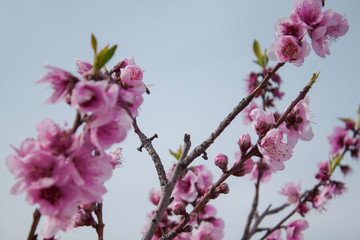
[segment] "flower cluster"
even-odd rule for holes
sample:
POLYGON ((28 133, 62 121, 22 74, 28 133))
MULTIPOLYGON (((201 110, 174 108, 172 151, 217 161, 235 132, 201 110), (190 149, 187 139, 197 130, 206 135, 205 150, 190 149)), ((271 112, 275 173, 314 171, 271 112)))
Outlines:
POLYGON ((307 32, 310 37, 312 47, 318 56, 323 57, 330 54, 329 46, 329 42, 334 40, 346 34, 349 28, 346 18, 332 10, 328 10, 322 11, 323 5, 323 0, 296 0, 294 7, 290 13, 290 17, 281 19, 275 24, 275 34, 276 40, 274 44, 269 48, 268 57, 272 60, 283 63, 288 62, 292 63, 296 66, 300 66, 304 63, 304 58, 309 55, 311 48, 305 37, 306 37, 307 32))
POLYGON ((309 108, 308 106, 310 102, 309 97, 306 97, 298 103, 285 118, 284 122, 280 125, 278 129, 273 128, 275 121, 274 115, 270 112, 266 112, 259 108, 255 108, 249 113, 252 120, 252 126, 261 139, 257 144, 258 149, 262 156, 267 162, 266 163, 277 170, 283 170, 285 167, 283 162, 291 158, 295 146, 298 140, 309 141, 313 138, 313 134, 309 119, 310 119, 309 108), (284 134, 288 137, 286 142, 283 142, 284 134))
POLYGON ((11 190, 12 194, 27 193, 26 200, 31 204, 38 204, 40 213, 45 216, 45 225, 42 231, 43 238, 52 238, 60 229, 64 231, 76 226, 87 225, 92 223, 76 222, 82 217, 76 216, 80 208, 89 215, 89 211, 85 210, 89 204, 102 202, 102 195, 107 191, 103 183, 109 179, 115 166, 121 164, 120 157, 121 149, 108 153, 109 146, 122 141, 131 127, 133 117, 137 115, 138 108, 143 100, 142 94, 146 91, 142 79, 142 71, 135 63, 133 58, 129 57, 120 63, 118 68, 109 73, 98 72, 94 75, 92 65, 80 60, 76 61, 80 78, 58 68, 47 66, 49 72, 39 79, 37 83, 48 83, 55 90, 46 102, 53 104, 64 100, 69 105, 77 110, 77 116, 73 128, 63 128, 49 119, 45 119, 38 123, 36 127, 38 139, 28 138, 22 141, 19 148, 13 147, 16 153, 7 157, 6 162, 9 169, 18 180, 11 190), (81 133, 76 130, 84 123, 81 133))
MULTIPOLYGON (((188 213, 190 207, 194 207, 201 199, 201 198, 206 192, 211 190, 213 177, 210 171, 203 165, 188 168, 176 185, 172 194, 173 202, 167 209, 164 214, 153 238, 153 240, 160 239, 164 233, 168 232, 176 227, 180 223, 183 218, 190 218, 190 222, 175 239, 180 240, 184 239, 200 240, 211 239, 218 240, 222 239, 224 235, 224 223, 222 219, 216 217, 217 212, 214 206, 208 204, 197 213, 192 212, 188 213), (194 233, 191 233, 195 227, 198 230, 194 233), (176 218, 176 216, 180 216, 180 218, 176 218)), ((160 189, 153 189, 150 193, 150 200, 154 205, 158 205, 160 199, 161 193, 160 189)), ((228 184, 223 184, 215 189, 213 198, 215 198, 221 194, 225 194, 229 192, 228 184)), ((151 212, 148 217, 151 218, 154 212, 151 212)), ((168 174, 169 176, 172 172, 172 169, 168 174)), ((143 227, 145 231, 147 226, 143 227)))
MULTIPOLYGON (((341 162, 346 152, 349 152, 353 158, 357 158, 359 150, 358 143, 360 138, 359 125, 350 119, 346 119, 340 118, 345 123, 345 127, 335 127, 333 135, 329 135, 329 142, 332 148, 330 154, 338 154, 328 161, 323 161, 318 164, 318 172, 314 175, 318 182, 314 187, 314 188, 301 194, 301 189, 300 182, 297 184, 290 182, 284 186, 280 193, 288 197, 287 202, 295 206, 297 212, 303 216, 312 209, 315 209, 319 211, 325 210, 326 203, 334 197, 341 194, 346 190, 345 183, 338 181, 332 179, 332 174, 338 165, 342 173, 345 177, 352 169, 347 165, 343 165, 341 162), (352 133, 350 137, 350 132, 352 133)), ((290 237, 289 234, 293 236, 300 233, 295 229, 302 230, 306 229, 308 225, 305 220, 298 220, 291 223, 286 227, 287 239, 299 239, 294 237, 290 237)), ((281 230, 276 230, 266 239, 281 239, 281 230)), ((358 122, 360 124, 360 118, 358 122)))

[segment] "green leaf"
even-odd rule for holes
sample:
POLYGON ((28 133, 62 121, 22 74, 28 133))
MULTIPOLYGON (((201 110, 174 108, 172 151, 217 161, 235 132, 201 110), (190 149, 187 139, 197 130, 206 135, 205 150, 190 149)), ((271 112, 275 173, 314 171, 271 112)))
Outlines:
POLYGON ((264 58, 264 68, 268 63, 269 59, 267 55, 267 49, 264 50, 264 56, 263 54, 264 58))
POLYGON ((262 56, 260 45, 257 40, 254 40, 253 46, 253 50, 256 57, 258 58, 259 62, 262 62, 259 60, 263 57, 262 56))
POLYGON ((316 74, 315 72, 312 77, 307 85, 307 86, 312 87, 313 84, 315 83, 319 76, 320 72, 316 74))
POLYGON ((341 118, 340 116, 339 120, 340 120, 346 124, 353 124, 351 125, 355 126, 355 123, 352 119, 348 118, 341 118))
POLYGON ((117 47, 117 45, 115 45, 109 49, 108 50, 109 45, 106 45, 97 55, 94 65, 96 70, 98 71, 99 70, 109 61, 114 54, 115 51, 117 47))
POLYGON ((174 156, 177 160, 179 160, 182 153, 182 146, 180 145, 179 149, 175 152, 173 152, 170 148, 169 150, 170 154, 174 156))
POLYGON ((94 50, 95 56, 96 58, 97 52, 97 41, 94 35, 92 33, 91 35, 91 42, 93 50, 94 50))
POLYGON ((330 174, 332 174, 336 168, 340 163, 343 158, 343 156, 339 154, 338 154, 334 156, 329 160, 329 166, 330 174))

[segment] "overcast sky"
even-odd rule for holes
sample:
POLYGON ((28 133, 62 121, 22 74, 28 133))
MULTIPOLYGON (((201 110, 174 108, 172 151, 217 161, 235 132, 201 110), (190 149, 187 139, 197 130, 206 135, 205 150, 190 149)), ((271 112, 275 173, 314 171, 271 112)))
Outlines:
MULTIPOLYGON (((35 207, 27 204, 24 195, 13 196, 8 193, 15 181, 5 166, 5 157, 13 153, 10 144, 18 146, 24 137, 36 137, 35 125, 42 119, 49 117, 59 124, 74 121, 74 111, 63 104, 45 106, 44 102, 52 92, 43 85, 38 85, 34 82, 45 73, 44 63, 76 73, 75 58, 92 61, 92 51, 90 45, 90 34, 94 33, 100 45, 118 44, 117 51, 108 68, 128 56, 134 56, 136 63, 145 70, 144 83, 152 85, 150 95, 146 96, 138 120, 141 129, 149 136, 157 133, 160 137, 153 142, 167 169, 174 163, 167 149, 176 149, 182 142, 184 133, 191 134, 193 147, 202 142, 245 95, 245 78, 250 71, 259 71, 258 67, 253 63, 252 42, 256 38, 263 48, 268 48, 274 41, 274 25, 279 18, 287 17, 295 1, 289 0, 240 0, 218 1, 209 0, 155 1, 79 1, 55 0, 12 1, 0 0, 0 44, 1 54, 0 63, 2 82, 0 93, 2 114, 0 120, 0 158, 3 162, 0 168, 0 211, 0 239, 24 239, 28 232, 35 207)), ((323 60, 312 51, 301 68, 288 64, 278 71, 284 81, 283 89, 287 93, 278 105, 279 112, 292 101, 314 73, 321 71, 318 81, 309 94, 311 101, 310 106, 315 137, 312 142, 300 142, 295 150, 293 158, 286 163, 286 169, 274 175, 272 181, 262 185, 260 196, 260 210, 264 210, 272 202, 276 206, 286 201, 285 197, 278 194, 285 182, 301 182, 303 190, 311 188, 317 182, 314 178, 318 162, 328 159, 329 146, 326 137, 339 122, 336 117, 356 117, 356 111, 360 103, 359 93, 360 83, 358 76, 360 49, 359 45, 360 29, 360 2, 356 0, 326 0, 326 9, 333 9, 347 17, 351 29, 346 35, 331 44, 331 55, 323 60)), ((140 239, 142 227, 146 222, 146 214, 153 209, 148 199, 149 190, 159 185, 152 162, 146 152, 138 153, 139 140, 131 130, 122 145, 125 162, 106 184, 108 191, 104 198, 105 239, 140 239)), ((347 182, 348 192, 328 203, 326 213, 312 212, 308 218, 310 226, 304 233, 306 239, 344 239, 355 240, 359 238, 360 209, 359 205, 360 189, 360 165, 347 157, 346 161, 354 167, 353 174, 344 180, 339 174, 336 179, 347 182)), ((230 193, 212 202, 218 209, 218 217, 225 219, 225 240, 239 239, 243 230, 254 192, 253 182, 245 178, 229 178, 230 193)), ((209 161, 198 159, 193 164, 204 164, 213 170, 215 178, 221 174, 214 166, 212 161, 217 153, 227 154, 232 162, 237 147, 237 140, 242 134, 248 132, 254 135, 250 127, 244 126, 240 115, 208 151, 209 161)), ((95 231, 91 228, 74 230, 60 235, 60 239, 97 239, 95 231)), ((276 221, 269 219, 268 224, 276 221)))

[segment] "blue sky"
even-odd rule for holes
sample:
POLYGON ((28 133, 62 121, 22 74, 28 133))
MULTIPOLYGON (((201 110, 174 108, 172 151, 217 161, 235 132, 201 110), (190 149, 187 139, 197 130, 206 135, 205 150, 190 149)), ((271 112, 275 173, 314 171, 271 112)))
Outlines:
MULTIPOLYGON (((191 135, 193 146, 200 144, 245 95, 245 78, 249 72, 260 70, 253 62, 252 43, 256 38, 265 49, 274 42, 274 25, 278 19, 287 16, 295 1, 287 0, 262 1, 258 0, 200 1, 65 1, 44 0, 24 1, 1 1, 0 16, 0 37, 2 85, 0 92, 2 115, 0 119, 0 157, 3 161, 0 172, 1 239, 24 239, 29 229, 34 208, 26 203, 25 196, 11 196, 8 191, 15 182, 5 165, 6 156, 13 153, 10 144, 17 146, 26 137, 36 137, 35 126, 40 120, 49 117, 59 124, 73 121, 74 111, 64 104, 52 105, 43 104, 52 91, 34 83, 45 71, 45 63, 76 73, 75 58, 91 61, 90 34, 94 33, 102 46, 109 43, 119 45, 109 67, 128 56, 134 56, 137 64, 145 70, 144 82, 151 85, 151 94, 145 97, 138 121, 141 128, 149 136, 156 133, 160 136, 153 142, 168 169, 174 161, 168 152, 169 148, 176 149, 182 142, 184 132, 191 135)), ((260 196, 260 209, 265 209, 270 203, 281 204, 286 198, 277 194, 286 182, 300 180, 304 190, 317 183, 313 177, 317 169, 317 163, 328 158, 329 148, 326 137, 339 122, 336 117, 356 117, 356 111, 360 103, 359 93, 358 66, 360 26, 360 2, 356 0, 334 1, 326 0, 326 9, 333 9, 349 18, 350 30, 346 35, 331 44, 331 55, 324 59, 311 52, 300 69, 287 63, 279 72, 284 81, 283 89, 287 93, 277 107, 280 111, 295 98, 314 72, 321 72, 319 79, 310 93, 313 128, 315 136, 312 142, 300 142, 295 150, 294 157, 286 163, 286 169, 276 174, 271 182, 264 184, 260 196)), ((116 170, 113 177, 106 185, 109 191, 104 197, 105 239, 140 239, 142 227, 152 206, 148 200, 149 189, 159 186, 152 162, 145 152, 138 152, 139 141, 131 130, 123 144, 124 166, 116 170)), ((357 239, 359 235, 360 209, 358 202, 360 195, 360 172, 358 163, 347 158, 354 168, 353 174, 344 180, 348 188, 347 193, 330 201, 325 213, 313 212, 308 218, 310 228, 304 232, 306 239, 357 239)), ((212 202, 218 209, 218 216, 225 220, 225 239, 239 239, 252 200, 253 184, 246 178, 229 178, 230 194, 212 202)), ((244 133, 253 131, 243 124, 240 115, 208 151, 209 161, 198 159, 194 164, 205 164, 212 169, 215 177, 220 175, 220 171, 213 166, 212 160, 218 152, 225 153, 232 160, 237 147, 237 140, 244 133)), ((78 229, 61 235, 61 239, 96 239, 93 229, 78 229)))

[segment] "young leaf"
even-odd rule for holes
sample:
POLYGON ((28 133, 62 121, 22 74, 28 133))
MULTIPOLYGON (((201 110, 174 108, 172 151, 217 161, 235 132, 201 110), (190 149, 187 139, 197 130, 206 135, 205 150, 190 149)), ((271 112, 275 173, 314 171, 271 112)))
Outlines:
POLYGON ((95 56, 96 58, 97 52, 97 41, 94 35, 92 33, 91 35, 91 42, 93 50, 94 50, 95 56))
POLYGON ((334 156, 329 160, 329 168, 330 174, 332 174, 336 168, 340 163, 343 158, 344 157, 339 154, 338 154, 334 156))
POLYGON ((259 61, 260 63, 260 59, 262 58, 262 55, 260 45, 257 40, 254 40, 253 47, 254 54, 255 54, 259 61))
POLYGON ((170 154, 174 156, 177 160, 179 160, 182 153, 182 147, 180 144, 179 150, 178 148, 177 152, 173 152, 170 148, 169 150, 170 154))

